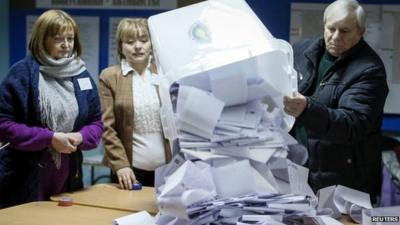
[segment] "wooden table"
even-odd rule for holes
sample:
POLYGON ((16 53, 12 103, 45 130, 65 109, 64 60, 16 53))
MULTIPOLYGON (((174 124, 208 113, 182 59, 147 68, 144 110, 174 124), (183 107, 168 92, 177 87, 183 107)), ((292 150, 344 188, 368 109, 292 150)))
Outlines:
POLYGON ((0 210, 0 224, 5 225, 73 225, 77 224, 92 225, 111 225, 113 220, 120 217, 131 214, 131 212, 108 209, 91 207, 76 205, 65 207, 58 206, 56 202, 46 201, 48 202, 33 202, 12 207, 0 210))
MULTIPOLYGON (((118 188, 116 184, 98 184, 87 188, 81 191, 70 193, 64 193, 56 196, 52 196, 51 199, 53 201, 58 201, 62 197, 72 197, 75 205, 79 205, 103 208, 115 210, 121 210, 131 212, 137 212, 145 210, 151 214, 155 215, 158 211, 155 202, 155 193, 154 188, 150 187, 145 187, 140 191, 134 191, 122 190, 118 188)), ((345 225, 356 225, 355 224, 348 215, 344 215, 338 220, 345 225)))
POLYGON ((130 212, 137 212, 145 210, 151 214, 155 215, 158 211, 157 207, 155 203, 155 191, 153 187, 143 187, 142 190, 137 191, 131 190, 123 190, 118 188, 116 184, 97 184, 80 191, 69 193, 64 193, 51 197, 51 201, 58 201, 62 197, 70 197, 73 199, 73 203, 77 205, 81 205, 104 208, 127 211, 130 212))
POLYGON ((351 216, 346 215, 342 215, 340 219, 339 218, 339 222, 343 223, 345 225, 357 225, 357 223, 353 222, 353 220, 349 217, 351 216))

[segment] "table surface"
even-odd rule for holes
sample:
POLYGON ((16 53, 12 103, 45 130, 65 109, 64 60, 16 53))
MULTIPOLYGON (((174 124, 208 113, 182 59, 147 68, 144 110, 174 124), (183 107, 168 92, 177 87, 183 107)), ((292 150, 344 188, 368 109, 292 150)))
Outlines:
POLYGON ((46 201, 33 202, 12 207, 0 210, 0 224, 5 225, 65 225, 67 224, 72 225, 76 224, 95 225, 111 225, 113 220, 117 218, 131 214, 131 212, 116 210, 76 205, 69 206, 65 207, 59 206, 57 202, 46 201))
MULTIPOLYGON (((72 197, 75 205, 79 205, 103 208, 114 210, 119 210, 131 212, 137 212, 145 210, 151 214, 155 215, 158 211, 155 201, 155 192, 153 187, 144 187, 139 191, 132 191, 119 189, 117 184, 99 184, 86 188, 83 190, 71 193, 64 193, 51 197, 51 201, 58 201, 62 197, 72 197)), ((344 215, 338 220, 345 225, 355 225, 355 224, 348 215, 344 215)))
POLYGON ((153 187, 142 187, 142 190, 125 190, 119 189, 117 184, 99 184, 83 189, 83 190, 70 193, 64 193, 51 197, 51 201, 59 201, 63 197, 70 197, 73 199, 73 203, 77 205, 81 205, 104 208, 127 211, 130 212, 137 212, 145 210, 151 214, 155 215, 158 211, 157 207, 155 203, 155 191, 153 187))
POLYGON ((345 225, 355 225, 358 223, 353 222, 351 218, 347 215, 342 215, 340 219, 339 218, 339 222, 343 223, 345 225))

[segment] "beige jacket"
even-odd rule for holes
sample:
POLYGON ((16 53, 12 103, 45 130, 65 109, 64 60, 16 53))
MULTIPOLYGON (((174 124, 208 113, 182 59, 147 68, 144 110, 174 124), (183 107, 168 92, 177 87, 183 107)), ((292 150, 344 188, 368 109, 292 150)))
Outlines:
MULTIPOLYGON (((110 167, 114 173, 121 168, 132 166, 132 158, 133 108, 132 75, 123 76, 120 64, 105 68, 100 75, 99 82, 99 90, 102 112, 102 119, 104 124, 103 141, 105 149, 105 154, 103 160, 103 164, 110 167)), ((169 162, 171 158, 171 152, 167 139, 165 142, 165 149, 166 161, 169 162)))

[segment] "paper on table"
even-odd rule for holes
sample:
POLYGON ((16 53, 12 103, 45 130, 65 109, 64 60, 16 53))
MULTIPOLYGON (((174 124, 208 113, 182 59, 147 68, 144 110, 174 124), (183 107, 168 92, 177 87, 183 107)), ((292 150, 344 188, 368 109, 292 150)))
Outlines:
POLYGON ((317 209, 322 210, 320 209, 328 208, 332 209, 333 214, 331 216, 334 218, 339 218, 341 215, 333 200, 336 186, 335 185, 333 186, 329 186, 318 190, 317 194, 318 198, 318 204, 317 209))
POLYGON ((281 215, 243 215, 242 217, 242 221, 247 222, 268 222, 268 224, 284 224, 279 222, 282 222, 282 218, 283 219, 281 215))
POLYGON ((286 203, 268 203, 268 207, 274 208, 277 209, 293 210, 300 211, 310 211, 315 209, 308 204, 306 203, 286 203))
POLYGON ((255 181, 253 176, 250 175, 254 172, 248 160, 242 160, 237 162, 236 162, 223 166, 216 168, 212 168, 213 177, 217 192, 219 197, 223 198, 228 197, 233 197, 255 192, 255 181))
POLYGON ((319 216, 319 217, 323 224, 320 225, 344 225, 341 223, 337 220, 331 217, 327 216, 319 216))
POLYGON ((203 189, 191 189, 183 192, 180 198, 183 205, 188 206, 189 206, 195 203, 212 200, 215 195, 208 191, 203 189))
POLYGON ((313 199, 317 199, 311 188, 308 184, 308 169, 296 164, 285 158, 274 158, 269 164, 270 167, 273 174, 277 179, 277 182, 280 188, 283 193, 290 193, 306 195, 313 197, 313 199), (287 189, 289 184, 289 190, 287 189))
POLYGON ((348 209, 350 209, 345 206, 349 207, 349 205, 354 204, 355 204, 364 208, 368 209, 372 208, 370 200, 370 197, 368 193, 363 192, 350 188, 340 185, 338 185, 335 190, 334 197, 334 202, 339 211, 344 214, 349 214, 348 209))
POLYGON ((165 179, 178 169, 186 160, 179 154, 177 154, 171 159, 170 163, 167 164, 157 168, 155 171, 155 185, 156 193, 158 194, 162 191, 162 187, 165 183, 165 179))
POLYGON ((274 188, 274 183, 270 183, 260 172, 253 168, 253 174, 255 182, 255 189, 257 193, 279 193, 279 192, 275 186, 274 188))
POLYGON ((141 211, 141 212, 136 213, 125 216, 115 219, 112 223, 112 225, 156 225, 155 220, 149 213, 145 211, 141 211))
POLYGON ((280 158, 275 158, 268 163, 270 164, 268 164, 274 176, 285 182, 289 183, 289 177, 288 170, 288 166, 286 160, 288 159, 280 158))
POLYGON ((173 196, 180 195, 184 190, 191 189, 202 189, 207 190, 212 194, 215 189, 214 183, 206 182, 211 175, 212 174, 204 174, 204 171, 198 168, 192 161, 187 161, 166 179, 165 185, 159 197, 169 196, 173 196))
POLYGON ((254 161, 252 161, 251 164, 252 165, 254 169, 258 171, 260 175, 262 175, 264 178, 268 183, 274 191, 270 191, 273 193, 283 193, 280 189, 278 184, 272 173, 270 169, 265 163, 261 163, 254 161))
POLYGON ((289 160, 287 160, 289 178, 291 189, 291 193, 298 194, 306 195, 312 197, 316 200, 316 197, 310 186, 308 184, 308 169, 302 166, 298 165, 294 163, 289 160))
POLYGON ((174 216, 172 216, 164 214, 158 214, 157 217, 157 225, 187 225, 189 221, 181 219, 174 216))

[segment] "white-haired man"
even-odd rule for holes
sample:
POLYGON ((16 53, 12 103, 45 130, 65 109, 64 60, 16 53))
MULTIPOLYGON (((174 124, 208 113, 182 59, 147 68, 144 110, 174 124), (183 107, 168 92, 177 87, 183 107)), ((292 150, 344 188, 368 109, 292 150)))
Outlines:
POLYGON ((374 51, 363 39, 365 28, 365 12, 356 0, 337 0, 329 5, 324 11, 324 37, 312 40, 305 40, 293 45, 294 51, 295 67, 299 75, 299 92, 295 97, 284 96, 284 112, 297 118, 292 132, 300 143, 304 144, 309 150, 308 166, 310 170, 309 183, 315 191, 321 188, 332 185, 339 184, 370 193, 372 201, 380 190, 381 155, 379 147, 383 109, 388 91, 384 66, 380 58, 374 51))

